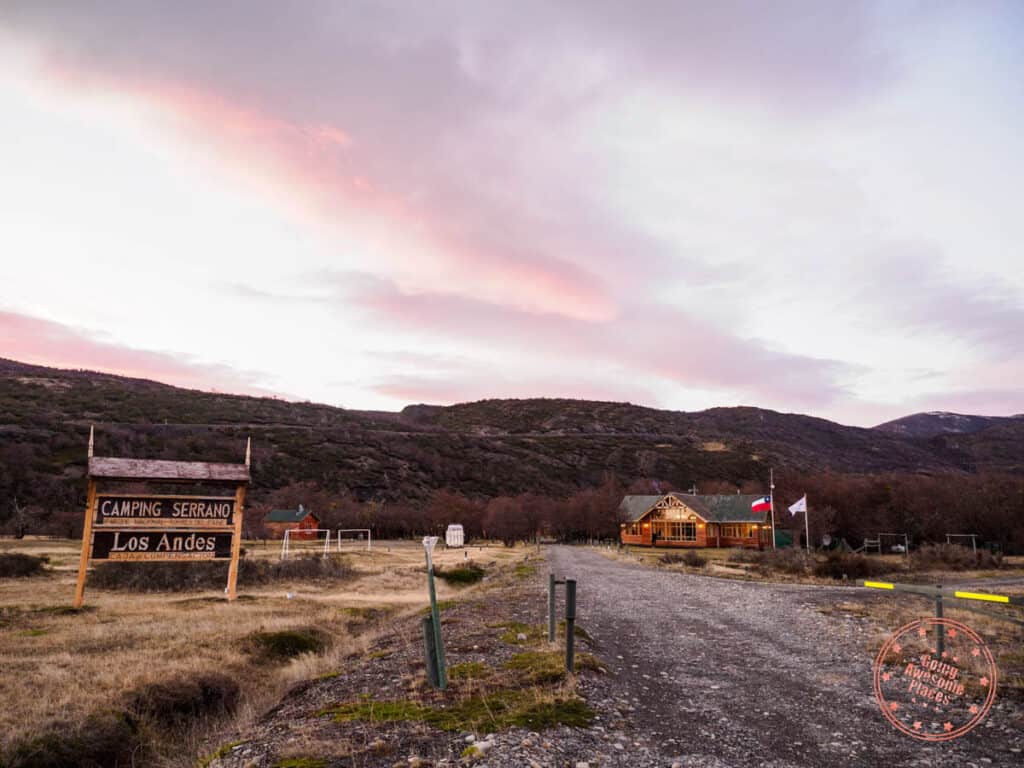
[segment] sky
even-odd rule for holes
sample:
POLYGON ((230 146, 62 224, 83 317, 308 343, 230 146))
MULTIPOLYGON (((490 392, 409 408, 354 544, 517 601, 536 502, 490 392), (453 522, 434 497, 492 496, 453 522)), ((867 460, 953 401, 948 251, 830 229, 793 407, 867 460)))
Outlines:
POLYGON ((623 401, 676 410, 745 405, 811 414, 863 427, 925 409, 1001 415, 1024 412, 1024 218, 1020 190, 1024 161, 1024 3, 977 0, 958 2, 787 0, 507 2, 61 2, 0 1, 0 356, 45 365, 110 371, 199 389, 277 396, 363 409, 396 410, 409 403, 450 403, 494 397, 565 397, 623 401))

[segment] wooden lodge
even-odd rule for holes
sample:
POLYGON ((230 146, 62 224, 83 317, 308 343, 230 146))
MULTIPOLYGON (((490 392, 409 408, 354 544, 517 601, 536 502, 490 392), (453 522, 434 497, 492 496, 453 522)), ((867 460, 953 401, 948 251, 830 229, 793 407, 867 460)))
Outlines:
POLYGON ((296 510, 271 510, 264 519, 264 527, 268 538, 277 539, 283 539, 286 530, 297 531, 289 536, 292 540, 315 539, 317 534, 313 532, 303 532, 317 530, 320 525, 319 518, 300 504, 296 510))
POLYGON ((743 494, 702 495, 673 492, 661 495, 626 495, 619 508, 622 521, 620 535, 622 544, 671 548, 742 547, 759 549, 771 546, 770 521, 766 512, 752 513, 752 504, 764 496, 743 494))

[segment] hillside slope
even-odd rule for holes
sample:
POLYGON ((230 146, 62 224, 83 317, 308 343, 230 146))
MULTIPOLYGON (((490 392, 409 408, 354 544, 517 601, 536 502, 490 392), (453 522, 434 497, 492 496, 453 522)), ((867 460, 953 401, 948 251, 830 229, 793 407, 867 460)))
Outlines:
POLYGON ((878 425, 874 429, 913 438, 927 439, 943 435, 958 434, 974 434, 1010 422, 1019 421, 1024 422, 1024 415, 1008 417, 996 417, 960 414, 947 412, 924 412, 910 415, 878 425))
POLYGON ((710 480, 766 482, 768 469, 865 473, 896 471, 936 474, 998 469, 1024 472, 1024 420, 1012 420, 967 436, 914 439, 884 430, 849 427, 812 417, 753 408, 717 408, 695 413, 664 411, 627 404, 557 399, 489 400, 446 407, 417 405, 396 413, 354 411, 324 405, 192 391, 153 382, 91 372, 58 370, 0 359, 0 495, 53 508, 81 502, 88 425, 97 425, 97 454, 199 460, 240 461, 246 436, 254 438, 254 500, 292 482, 312 482, 332 492, 349 493, 358 498, 420 501, 442 486, 480 497, 531 491, 559 497, 596 484, 610 471, 625 483, 648 476, 681 486, 710 480))

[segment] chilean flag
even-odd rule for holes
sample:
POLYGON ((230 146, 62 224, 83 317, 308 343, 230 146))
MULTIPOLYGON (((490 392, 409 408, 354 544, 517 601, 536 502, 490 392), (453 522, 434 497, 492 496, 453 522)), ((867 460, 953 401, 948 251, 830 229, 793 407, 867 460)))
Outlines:
POLYGON ((765 496, 754 500, 751 505, 751 510, 752 514, 770 511, 771 507, 771 500, 769 496, 765 496))

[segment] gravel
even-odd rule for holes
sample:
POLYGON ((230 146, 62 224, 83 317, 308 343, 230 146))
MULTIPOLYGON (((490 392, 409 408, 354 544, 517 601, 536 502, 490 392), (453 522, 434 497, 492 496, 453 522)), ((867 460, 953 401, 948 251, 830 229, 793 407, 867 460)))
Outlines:
POLYGON ((547 570, 578 579, 578 623, 592 638, 579 646, 598 654, 608 671, 579 674, 576 688, 598 716, 590 728, 559 727, 537 733, 517 728, 494 734, 444 733, 418 725, 333 724, 311 714, 328 702, 387 689, 400 693, 420 655, 415 633, 404 629, 385 641, 394 655, 386 660, 362 661, 340 677, 301 688, 247 733, 236 734, 246 743, 213 764, 219 768, 270 768, 283 748, 297 738, 365 745, 348 757, 327 758, 328 766, 477 766, 481 768, 784 768, 832 766, 968 766, 1024 766, 1024 712, 1000 699, 984 722, 970 734, 951 742, 928 744, 897 733, 884 719, 872 694, 871 647, 878 634, 864 619, 820 611, 837 600, 856 599, 849 588, 739 582, 668 571, 607 558, 592 548, 553 547, 536 575, 517 584, 513 593, 492 595, 482 608, 465 605, 452 609, 446 631, 452 643, 449 661, 488 661, 512 651, 470 634, 482 625, 479 613, 536 624, 545 620, 547 570), (458 757, 469 744, 478 747, 471 759, 458 757))

